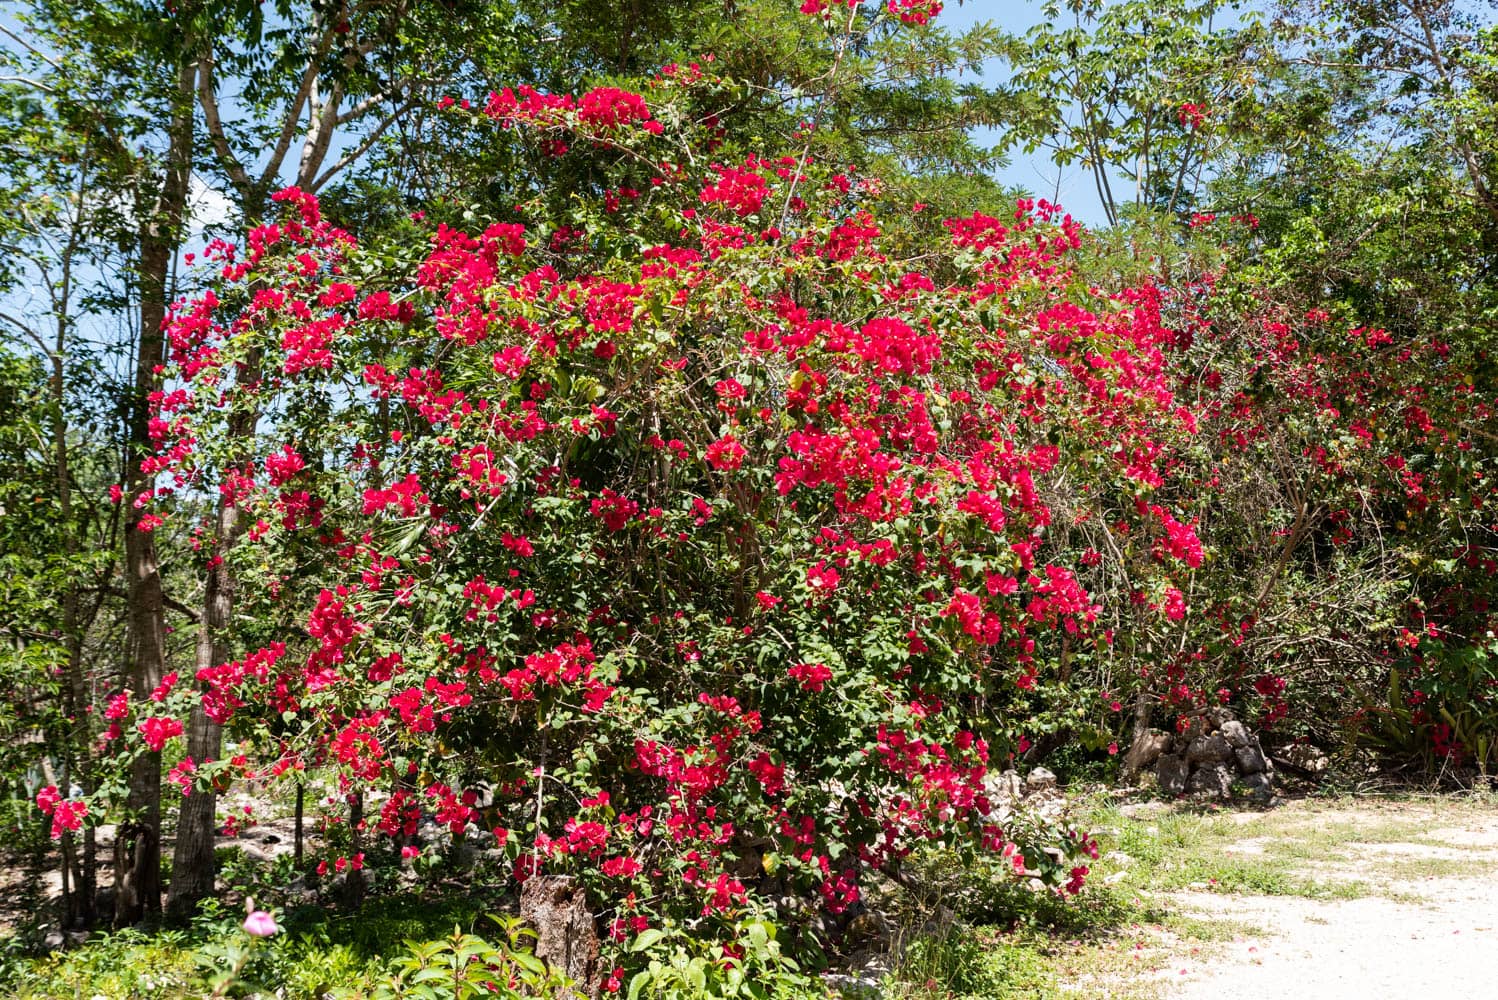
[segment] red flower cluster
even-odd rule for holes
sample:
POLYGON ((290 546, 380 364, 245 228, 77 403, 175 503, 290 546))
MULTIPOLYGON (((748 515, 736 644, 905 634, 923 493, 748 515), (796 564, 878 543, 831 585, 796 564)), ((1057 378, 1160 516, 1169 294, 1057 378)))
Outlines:
POLYGON ((925 25, 942 11, 943 7, 941 0, 887 0, 887 10, 898 17, 901 21, 907 24, 925 25))
POLYGON ((36 799, 37 804, 42 813, 52 817, 51 834, 52 839, 60 839, 65 833, 81 830, 83 820, 88 814, 87 803, 78 799, 63 799, 56 786, 49 785, 39 790, 36 799))

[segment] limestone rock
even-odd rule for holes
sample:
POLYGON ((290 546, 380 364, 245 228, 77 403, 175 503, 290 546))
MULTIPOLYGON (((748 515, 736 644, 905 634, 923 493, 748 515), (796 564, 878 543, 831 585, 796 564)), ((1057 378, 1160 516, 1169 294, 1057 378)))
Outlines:
POLYGON ((1259 774, 1265 771, 1267 762, 1260 748, 1256 745, 1245 745, 1234 751, 1239 771, 1245 776, 1259 774))
POLYGON ((1219 731, 1231 746, 1236 749, 1242 748, 1248 745, 1250 741, 1250 737, 1245 726, 1239 721, 1233 719, 1227 721, 1222 724, 1219 731))
POLYGON ((1176 796, 1185 791, 1189 775, 1189 766, 1183 756, 1173 754, 1161 756, 1157 762, 1156 773, 1161 793, 1167 796, 1176 796))
POLYGON ((1233 756, 1233 750, 1221 733, 1216 732, 1193 739, 1189 744, 1186 753, 1188 762, 1194 764, 1215 764, 1230 760, 1233 756))
POLYGON ((1243 789, 1245 797, 1251 802, 1263 805, 1269 804, 1273 800, 1274 791, 1272 779, 1268 774, 1260 772, 1246 775, 1240 779, 1239 786, 1243 789))
POLYGON ((1009 806, 1021 799, 1024 793, 1023 783, 1016 770, 1010 769, 999 773, 988 773, 984 779, 986 793, 996 806, 1009 806))
POLYGON ((1308 744, 1292 744, 1277 751, 1278 756, 1289 764, 1318 777, 1329 767, 1329 760, 1325 754, 1315 747, 1308 744))
POLYGON ((1226 798, 1230 796, 1235 777, 1231 769, 1222 763, 1204 764, 1196 769, 1187 781, 1186 790, 1188 794, 1216 798, 1226 798))

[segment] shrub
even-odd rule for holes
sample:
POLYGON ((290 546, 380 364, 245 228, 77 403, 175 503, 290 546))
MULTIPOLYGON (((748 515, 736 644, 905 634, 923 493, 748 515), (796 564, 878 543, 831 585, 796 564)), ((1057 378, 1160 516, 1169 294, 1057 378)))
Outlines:
MULTIPOLYGON (((222 551, 234 568, 250 652, 200 673, 203 707, 242 738, 230 760, 191 762, 198 783, 329 765, 350 793, 369 794, 369 824, 408 854, 424 809, 453 834, 492 829, 520 880, 551 872, 581 875, 622 942, 671 914, 703 920, 696 932, 710 942, 786 887, 816 895, 835 916, 857 901, 860 870, 893 864, 920 842, 1026 857, 1056 885, 1080 880, 1070 856, 1086 838, 1048 829, 1045 843, 1019 843, 993 820, 984 778, 991 762, 1024 748, 1026 729, 1076 719, 1098 696, 1070 684, 1068 663, 1108 646, 1067 548, 1053 548, 1046 483, 1067 482, 1150 543, 1135 571, 1164 593, 1172 572, 1199 559, 1191 527, 1134 498, 1159 487, 1190 424, 1168 385, 1158 292, 1148 287, 1109 297, 1070 278, 1080 230, 1045 203, 946 221, 939 241, 883 225, 891 210, 878 181, 800 161, 755 159, 713 168, 702 187, 667 172, 636 215, 579 234, 554 222, 493 221, 474 236, 440 223, 414 246, 361 247, 322 220, 314 198, 292 190, 277 197, 289 216, 251 232, 246 253, 217 246, 224 281, 177 311, 170 330, 177 385, 159 400, 160 456, 151 467, 178 484, 152 503, 189 517, 196 496, 220 496, 219 524, 242 523, 244 537, 222 551)), ((589 125, 564 107, 528 123, 660 155, 655 132, 589 125)), ((328 870, 365 864, 357 835, 328 870)), ((494 113, 516 125, 526 117, 501 100, 494 113)), ((184 685, 165 705, 196 701, 184 685)))

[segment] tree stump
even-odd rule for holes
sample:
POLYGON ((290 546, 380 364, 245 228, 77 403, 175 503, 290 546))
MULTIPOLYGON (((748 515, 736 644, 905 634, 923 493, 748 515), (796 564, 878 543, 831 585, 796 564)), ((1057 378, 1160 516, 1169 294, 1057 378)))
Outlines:
POLYGON ((522 919, 538 933, 534 953, 551 968, 563 974, 574 983, 573 993, 561 995, 596 997, 600 979, 599 958, 599 942, 594 915, 589 911, 584 891, 568 876, 538 876, 527 879, 521 891, 520 912, 522 919))

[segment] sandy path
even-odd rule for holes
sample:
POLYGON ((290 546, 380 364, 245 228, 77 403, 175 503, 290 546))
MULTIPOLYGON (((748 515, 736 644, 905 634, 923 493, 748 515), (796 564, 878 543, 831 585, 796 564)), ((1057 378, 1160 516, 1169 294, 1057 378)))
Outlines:
MULTIPOLYGON (((1177 1000, 1222 1000, 1227 997, 1290 998, 1309 1000, 1360 1000, 1498 997, 1498 864, 1498 811, 1463 811, 1453 824, 1450 815, 1423 815, 1423 807, 1413 807, 1409 817, 1423 824, 1415 842, 1343 843, 1356 862, 1326 866, 1320 877, 1327 881, 1358 880, 1373 886, 1374 894, 1362 898, 1324 901, 1292 897, 1182 893, 1172 897, 1179 908, 1198 917, 1236 921, 1264 931, 1226 943, 1209 958, 1178 962, 1167 974, 1177 985, 1166 993, 1177 1000), (1424 859, 1437 871, 1442 864, 1467 862, 1474 870, 1461 874, 1411 874, 1407 867, 1424 859), (1405 874, 1386 877, 1393 861, 1405 866, 1405 874)), ((1358 823, 1356 809, 1331 818, 1358 823)))

